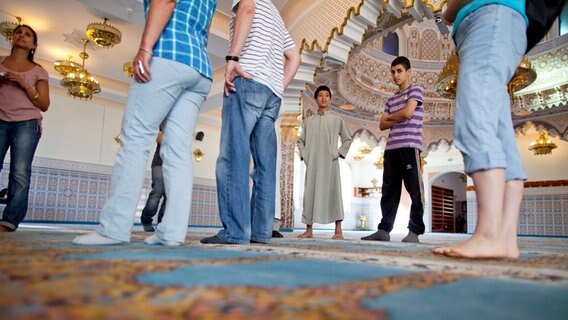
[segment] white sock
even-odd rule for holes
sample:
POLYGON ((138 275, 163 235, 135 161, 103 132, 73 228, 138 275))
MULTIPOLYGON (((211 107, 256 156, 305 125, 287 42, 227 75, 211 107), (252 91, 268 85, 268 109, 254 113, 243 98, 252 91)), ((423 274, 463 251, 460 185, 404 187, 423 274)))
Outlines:
POLYGON ((181 242, 175 241, 169 241, 160 239, 156 234, 153 235, 145 239, 145 243, 148 244, 152 245, 156 245, 160 244, 166 246, 181 246, 182 244, 181 242))
POLYGON ((112 245, 124 243, 126 241, 122 241, 114 239, 101 235, 95 231, 84 235, 75 237, 72 242, 75 244, 82 245, 112 245))

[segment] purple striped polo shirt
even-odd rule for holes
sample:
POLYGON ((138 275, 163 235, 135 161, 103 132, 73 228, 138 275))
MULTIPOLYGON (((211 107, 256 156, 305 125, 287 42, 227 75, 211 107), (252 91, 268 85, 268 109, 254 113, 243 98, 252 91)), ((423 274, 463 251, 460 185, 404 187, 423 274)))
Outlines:
POLYGON ((423 89, 419 86, 412 84, 410 87, 401 92, 396 93, 388 99, 384 111, 387 114, 393 114, 405 108, 409 100, 416 100, 418 104, 411 119, 397 124, 391 127, 385 150, 388 150, 411 147, 422 151, 422 132, 424 112, 423 103, 423 89))

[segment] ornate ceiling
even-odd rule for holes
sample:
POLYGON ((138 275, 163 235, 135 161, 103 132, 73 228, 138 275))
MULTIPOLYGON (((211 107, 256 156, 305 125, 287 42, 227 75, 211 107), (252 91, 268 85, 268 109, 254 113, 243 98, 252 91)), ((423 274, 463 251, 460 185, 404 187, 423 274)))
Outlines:
MULTIPOLYGON (((439 25, 435 23, 434 13, 440 10, 426 10, 440 7, 446 1, 413 1, 414 5, 418 3, 431 5, 418 14, 409 9, 391 7, 399 1, 389 1, 383 6, 354 0, 344 2, 346 8, 351 2, 360 4, 355 7, 349 7, 347 15, 339 28, 335 28, 327 40, 315 39, 310 42, 305 37, 303 52, 304 64, 310 64, 314 71, 312 79, 301 93, 304 116, 310 116, 317 108, 312 95, 318 85, 327 85, 333 90, 332 112, 339 114, 346 120, 352 132, 371 134, 377 141, 384 140, 387 133, 379 131, 376 116, 382 112, 386 101, 397 89, 390 77, 390 63, 395 57, 383 52, 383 37, 392 32, 397 34, 399 41, 399 54, 407 56, 411 61, 413 73, 412 81, 424 87, 425 116, 424 144, 433 150, 442 140, 451 144, 454 101, 437 95, 434 88, 440 72, 451 52, 453 45, 448 35, 441 34, 439 25), (376 21, 367 25, 359 37, 348 31, 351 20, 361 25, 370 18, 357 17, 368 12, 376 12, 376 21), (351 104, 356 107, 351 110, 340 109, 343 104, 351 104), (337 38, 343 41, 342 46, 333 40, 337 38)), ((514 95, 513 118, 516 127, 521 134, 527 127, 534 126, 568 142, 568 109, 567 105, 568 73, 568 35, 543 43, 532 50, 528 57, 537 73, 537 80, 530 86, 514 95)))

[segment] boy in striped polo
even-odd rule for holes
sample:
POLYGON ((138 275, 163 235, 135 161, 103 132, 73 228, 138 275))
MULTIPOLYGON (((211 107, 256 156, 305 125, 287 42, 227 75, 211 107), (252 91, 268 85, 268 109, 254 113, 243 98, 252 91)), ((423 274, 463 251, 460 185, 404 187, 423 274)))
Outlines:
POLYGON ((384 112, 380 120, 380 130, 390 129, 389 135, 384 154, 384 166, 381 207, 383 217, 378 227, 378 231, 361 239, 364 240, 390 241, 390 231, 392 231, 401 195, 402 182, 410 195, 412 202, 410 212, 410 220, 408 226, 409 232, 402 242, 419 242, 418 235, 423 234, 425 230, 423 219, 423 196, 422 173, 420 161, 420 154, 422 150, 422 131, 424 111, 423 106, 423 89, 411 82, 411 69, 410 62, 405 56, 399 56, 391 64, 391 71, 392 79, 399 88, 398 92, 388 99, 384 112))

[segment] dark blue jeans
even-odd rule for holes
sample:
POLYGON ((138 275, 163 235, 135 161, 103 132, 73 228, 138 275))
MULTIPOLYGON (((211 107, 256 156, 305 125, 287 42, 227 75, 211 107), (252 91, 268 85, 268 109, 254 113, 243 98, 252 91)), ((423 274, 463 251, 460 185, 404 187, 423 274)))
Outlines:
POLYGON ((275 212, 276 168, 277 141, 275 131, 275 122, 279 114, 281 99, 277 96, 266 86, 257 82, 239 77, 234 79, 236 90, 224 98, 222 113, 222 125, 220 151, 216 166, 216 175, 218 199, 220 216, 224 229, 218 233, 218 237, 228 242, 243 244, 248 243, 252 240, 259 242, 269 242, 272 236, 272 225, 275 212), (252 195, 251 197, 249 184, 251 177, 253 182, 252 195), (250 173, 250 161, 252 155, 253 169, 250 173))
POLYGON ((166 205, 166 198, 164 180, 163 175, 162 166, 155 166, 151 168, 152 174, 152 189, 149 194, 146 204, 142 212, 141 217, 141 223, 147 225, 153 223, 153 219, 160 206, 160 209, 158 215, 158 223, 160 223, 164 214, 166 205), (162 204, 160 205, 160 200, 163 198, 162 204))
POLYGON ((9 148, 11 157, 8 190, 8 202, 4 210, 0 223, 10 229, 15 230, 24 218, 27 212, 32 162, 37 146, 41 136, 41 129, 38 120, 32 120, 17 122, 10 122, 0 121, 0 170, 2 169, 4 158, 9 148))

